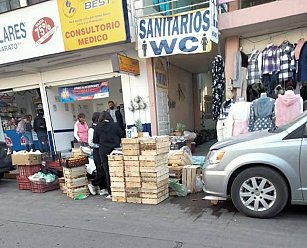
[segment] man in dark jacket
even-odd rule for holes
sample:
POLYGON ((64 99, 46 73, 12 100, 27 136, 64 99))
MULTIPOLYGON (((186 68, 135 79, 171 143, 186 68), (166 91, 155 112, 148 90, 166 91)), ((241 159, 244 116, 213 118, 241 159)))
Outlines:
POLYGON ((43 118, 43 113, 40 113, 35 117, 34 122, 34 130, 37 134, 37 136, 39 143, 39 149, 42 153, 47 152, 49 152, 48 138, 46 124, 44 116, 43 118))
POLYGON ((112 116, 107 111, 103 111, 100 117, 99 122, 96 127, 94 133, 93 142, 99 145, 99 152, 103 168, 105 173, 108 193, 109 193, 109 199, 111 196, 111 186, 108 161, 108 156, 115 148, 120 147, 121 140, 124 136, 123 130, 114 122, 112 116))
POLYGON ((123 119, 122 115, 118 107, 116 107, 113 101, 109 101, 108 104, 109 108, 108 111, 110 114, 115 124, 116 123, 117 123, 119 127, 123 130, 124 130, 124 126, 123 119))

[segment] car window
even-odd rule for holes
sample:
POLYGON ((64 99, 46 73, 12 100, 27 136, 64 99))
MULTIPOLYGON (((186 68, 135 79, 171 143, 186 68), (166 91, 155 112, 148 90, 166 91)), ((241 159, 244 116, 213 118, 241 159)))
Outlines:
POLYGON ((304 134, 304 138, 307 138, 307 122, 305 125, 304 134))
POLYGON ((279 127, 275 127, 275 128, 269 130, 269 132, 278 133, 282 132, 286 130, 294 124, 302 119, 307 115, 307 111, 305 111, 292 121, 287 124, 283 125, 279 127))

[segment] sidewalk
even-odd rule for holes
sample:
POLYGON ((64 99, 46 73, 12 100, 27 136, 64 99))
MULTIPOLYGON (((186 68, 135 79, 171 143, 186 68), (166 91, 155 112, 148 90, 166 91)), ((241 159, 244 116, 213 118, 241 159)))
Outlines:
POLYGON ((210 148, 213 144, 217 142, 217 140, 210 140, 210 141, 200 145, 196 147, 196 152, 192 155, 197 156, 207 156, 208 153, 210 148))

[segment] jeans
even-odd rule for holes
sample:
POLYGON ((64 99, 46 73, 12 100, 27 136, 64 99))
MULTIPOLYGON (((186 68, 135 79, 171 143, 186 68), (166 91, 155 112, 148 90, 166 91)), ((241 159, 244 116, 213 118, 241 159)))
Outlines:
POLYGON ((276 74, 264 74, 262 77, 263 87, 264 85, 265 91, 269 97, 276 98, 274 91, 274 90, 278 83, 278 75, 276 74))
POLYGON ((26 132, 22 135, 24 136, 26 145, 31 145, 33 144, 33 140, 32 131, 24 131, 26 132))
POLYGON ((93 157, 96 168, 96 176, 92 183, 95 186, 99 186, 101 190, 102 189, 106 189, 107 188, 106 177, 105 172, 103 168, 99 153, 99 149, 95 148, 93 150, 93 157))
POLYGON ((48 136, 46 132, 44 131, 37 131, 37 134, 39 146, 39 150, 43 153, 45 152, 49 152, 48 136))

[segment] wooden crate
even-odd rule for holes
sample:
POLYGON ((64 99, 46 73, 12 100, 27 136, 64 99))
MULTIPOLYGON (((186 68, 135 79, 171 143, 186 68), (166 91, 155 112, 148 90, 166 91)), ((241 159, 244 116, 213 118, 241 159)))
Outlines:
POLYGON ((80 177, 85 176, 87 172, 86 171, 86 167, 84 166, 77 166, 79 167, 69 168, 63 168, 63 172, 65 179, 71 179, 80 177))
POLYGON ((124 159, 125 162, 130 161, 139 161, 139 156, 134 156, 136 155, 132 156, 134 155, 126 155, 125 154, 124 159))
POLYGON ((167 199, 169 197, 169 193, 166 194, 162 196, 157 199, 143 198, 142 199, 142 203, 145 204, 151 204, 156 205, 167 199))
POLYGON ((124 191, 112 191, 112 198, 115 197, 122 197, 126 198, 126 192, 124 191))
POLYGON ((160 170, 157 172, 141 172, 141 177, 144 178, 158 178, 164 176, 166 173, 168 176, 169 172, 169 171, 168 167, 164 167, 166 168, 160 170))
POLYGON ((180 179, 182 178, 182 174, 183 166, 168 166, 169 170, 169 175, 171 178, 175 178, 180 179))
POLYGON ((156 194, 169 189, 168 184, 166 184, 156 189, 149 189, 143 188, 141 189, 141 193, 148 194, 156 194))
POLYGON ((114 196, 112 194, 112 200, 113 202, 126 203, 127 199, 126 197, 122 197, 114 196))
POLYGON ((111 177, 110 175, 110 180, 112 185, 112 182, 123 182, 124 184, 125 180, 125 177, 111 177))
POLYGON ((110 177, 124 177, 125 175, 123 168, 122 170, 116 171, 112 170, 111 172, 109 169, 110 177))
POLYGON ((169 171, 168 166, 162 165, 160 165, 156 167, 140 167, 140 172, 142 173, 144 173, 149 172, 147 173, 154 172, 152 173, 162 172, 169 171))
POLYGON ((188 165, 192 164, 192 160, 191 159, 184 151, 180 150, 171 150, 168 155, 168 164, 171 165, 175 164, 178 165, 188 165))
POLYGON ((139 157, 140 163, 149 162, 153 162, 157 164, 166 162, 167 164, 168 160, 168 154, 162 154, 160 155, 140 155, 139 157))
POLYGON ((125 187, 116 187, 112 185, 112 182, 111 184, 111 191, 114 192, 112 191, 119 192, 125 192, 125 187))
POLYGON ((88 182, 87 177, 80 177, 78 178, 65 178, 65 184, 68 189, 71 188, 76 188, 84 186, 87 186, 88 184, 88 182))
POLYGON ((126 187, 125 182, 112 182, 111 180, 111 187, 118 188, 125 188, 126 187))
POLYGON ((108 161, 122 161, 123 159, 123 155, 108 155, 108 161))
POLYGON ((169 175, 167 171, 166 173, 162 175, 157 177, 153 176, 145 177, 149 174, 156 174, 154 173, 141 173, 141 178, 142 182, 144 182, 157 183, 162 181, 166 179, 169 179, 169 175), (143 175, 145 174, 146 176, 143 175))
POLYGON ((142 202, 142 198, 138 197, 127 197, 126 202, 128 203, 132 203, 141 204, 142 202))
POLYGON ((201 170, 200 166, 196 165, 187 165, 183 167, 182 174, 182 184, 186 186, 191 192, 191 193, 195 193, 196 191, 196 177, 200 175, 201 171, 201 170))
POLYGON ((142 192, 141 194, 141 198, 154 199, 158 199, 162 197, 167 194, 169 194, 169 188, 167 187, 162 190, 158 192, 153 193, 155 192, 150 193, 152 192, 142 192))
POLYGON ((109 167, 123 167, 124 165, 124 164, 123 160, 118 161, 116 160, 110 160, 109 162, 108 160, 109 167))
POLYGON ((127 177, 126 175, 125 179, 126 183, 126 187, 128 182, 129 184, 130 182, 135 183, 133 182, 137 183, 141 183, 141 177, 127 177))
POLYGON ((67 196, 71 198, 74 198, 80 194, 89 195, 89 191, 87 186, 84 186, 82 187, 70 189, 67 189, 67 196))
POLYGON ((127 192, 128 188, 141 188, 141 182, 126 182, 126 190, 127 192))
POLYGON ((158 190, 160 188, 169 184, 169 179, 167 178, 157 183, 155 182, 142 182, 142 189, 147 189, 158 190))
POLYGON ((113 166, 109 167, 109 170, 110 174, 113 173, 124 173, 124 167, 111 167, 113 166))
MULTIPOLYGON (((136 171, 132 171, 131 172, 130 167, 125 171, 124 175, 125 173, 125 177, 140 177, 141 175, 139 169, 136 171)), ((135 167, 131 167, 134 168, 135 170, 135 167)))
POLYGON ((136 156, 140 155, 140 145, 138 139, 131 139, 126 138, 122 139, 122 150, 124 155, 129 156, 136 156))

